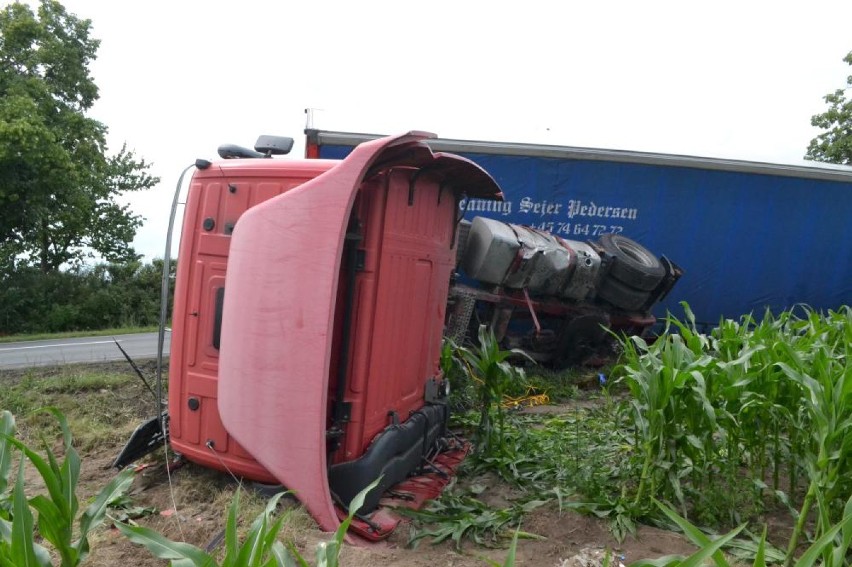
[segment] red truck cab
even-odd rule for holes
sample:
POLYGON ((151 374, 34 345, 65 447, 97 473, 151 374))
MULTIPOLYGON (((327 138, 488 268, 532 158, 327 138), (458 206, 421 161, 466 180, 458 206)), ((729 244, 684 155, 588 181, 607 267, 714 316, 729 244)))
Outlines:
MULTIPOLYGON (((375 510, 388 487, 404 485, 414 475, 431 475, 437 487, 446 476, 440 464, 461 448, 447 438, 448 413, 439 358, 450 278, 455 265, 459 201, 465 197, 501 199, 500 188, 486 172, 466 158, 431 151, 422 141, 432 135, 416 132, 362 143, 343 161, 251 158, 225 159, 195 172, 189 187, 177 268, 169 378, 169 436, 173 449, 191 461, 265 483, 279 483, 294 491, 323 529, 335 530, 342 506, 380 475, 382 484, 368 495, 363 512, 375 510)), ((384 525, 367 520, 368 537, 387 536, 384 525)))

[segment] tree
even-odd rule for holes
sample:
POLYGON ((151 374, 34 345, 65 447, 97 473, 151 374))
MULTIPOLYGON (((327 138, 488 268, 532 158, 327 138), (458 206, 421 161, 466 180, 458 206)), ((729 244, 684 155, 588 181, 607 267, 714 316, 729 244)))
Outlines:
POLYGON ((98 98, 98 90, 89 73, 89 64, 95 59, 99 41, 90 37, 91 22, 68 13, 57 0, 42 0, 36 15, 26 4, 13 3, 0 10, 0 269, 23 263, 38 266, 44 272, 56 271, 63 265, 76 264, 97 253, 109 262, 123 262, 137 257, 130 244, 143 219, 116 200, 124 192, 148 189, 160 181, 149 174, 150 165, 123 147, 117 154, 108 155, 105 138, 107 126, 85 115, 98 98))
MULTIPOLYGON (((852 88, 852 74, 847 79, 847 88, 838 90, 823 97, 830 106, 826 112, 812 117, 811 124, 825 131, 810 141, 805 159, 848 165, 852 165, 852 98, 847 98, 846 91, 852 88)), ((852 51, 843 58, 846 63, 852 65, 852 51)))

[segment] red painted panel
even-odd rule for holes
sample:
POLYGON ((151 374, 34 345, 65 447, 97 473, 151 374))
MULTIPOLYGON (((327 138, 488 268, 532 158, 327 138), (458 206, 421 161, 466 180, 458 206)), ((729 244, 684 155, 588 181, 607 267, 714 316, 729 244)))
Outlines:
POLYGON ((423 174, 416 179, 413 194, 409 190, 414 170, 395 170, 386 176, 381 187, 371 184, 364 187, 363 193, 377 192, 382 196, 372 195, 366 250, 367 274, 359 274, 359 302, 355 305, 359 325, 353 345, 353 364, 347 398, 352 404, 351 422, 348 426, 344 449, 336 460, 348 460, 362 454, 375 436, 389 424, 388 412, 394 412, 403 422, 411 412, 423 406, 424 382, 438 372, 437 362, 449 279, 456 253, 450 246, 456 212, 454 195, 445 189, 439 202, 440 184, 438 178, 423 174), (373 316, 361 318, 364 311, 373 316), (378 259, 371 265, 370 257, 378 259))
POLYGON ((225 272, 231 237, 227 232, 227 224, 236 222, 247 207, 264 201, 301 184, 306 179, 328 169, 333 164, 320 160, 308 168, 297 166, 291 169, 278 160, 262 160, 267 164, 265 169, 254 166, 235 168, 234 163, 226 162, 196 173, 190 184, 178 257, 180 261, 177 272, 170 365, 169 409, 170 417, 170 438, 175 450, 195 462, 265 482, 277 482, 247 451, 232 439, 222 424, 217 405, 219 352, 213 344, 217 290, 225 285, 225 272), (200 405, 196 410, 189 409, 189 398, 196 398, 200 405), (205 229, 203 223, 206 218, 214 219, 212 230, 205 229), (212 441, 214 449, 207 447, 207 441, 212 441))
MULTIPOLYGON (((361 145, 338 167, 301 186, 251 209, 243 216, 234 233, 227 280, 228 294, 234 293, 241 301, 226 300, 222 336, 219 409, 226 427, 253 456, 289 488, 293 489, 323 529, 332 530, 339 524, 328 488, 326 458, 327 401, 338 283, 345 232, 353 202, 365 171, 384 149, 401 140, 386 139, 361 145)), ((410 137, 400 141, 414 142, 410 137)))

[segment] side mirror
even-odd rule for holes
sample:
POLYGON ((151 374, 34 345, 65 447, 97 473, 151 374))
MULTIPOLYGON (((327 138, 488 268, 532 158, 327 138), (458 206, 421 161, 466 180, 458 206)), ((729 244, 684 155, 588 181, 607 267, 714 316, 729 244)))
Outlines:
POLYGON ((255 150, 264 154, 268 157, 275 155, 281 155, 288 154, 291 150, 294 144, 293 138, 287 137, 264 135, 260 135, 257 140, 254 147, 255 150))

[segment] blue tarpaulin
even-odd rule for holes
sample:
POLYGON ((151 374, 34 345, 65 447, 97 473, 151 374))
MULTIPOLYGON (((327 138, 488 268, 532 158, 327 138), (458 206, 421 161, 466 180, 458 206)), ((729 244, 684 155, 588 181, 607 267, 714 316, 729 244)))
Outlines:
MULTIPOLYGON (((767 308, 777 312, 803 303, 823 311, 852 303, 852 243, 846 226, 852 211, 852 174, 833 180, 662 164, 629 163, 603 160, 456 152, 478 163, 495 178, 504 191, 505 203, 494 203, 474 200, 461 206, 467 207, 466 219, 479 215, 542 228, 572 240, 594 240, 608 232, 619 232, 639 242, 658 255, 665 255, 685 269, 685 274, 667 299, 654 310, 659 317, 669 310, 680 317, 679 302, 687 300, 699 321, 714 324, 722 317, 735 318, 750 312, 759 318, 767 308)), ((351 146, 321 144, 320 157, 341 159, 351 150, 351 146)))

